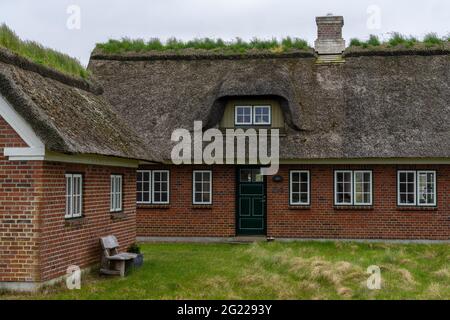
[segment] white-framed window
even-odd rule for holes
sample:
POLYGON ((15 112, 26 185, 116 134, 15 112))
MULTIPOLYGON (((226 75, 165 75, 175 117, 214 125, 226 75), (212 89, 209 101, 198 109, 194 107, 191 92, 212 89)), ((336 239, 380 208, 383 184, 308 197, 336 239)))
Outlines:
POLYGON ((169 192, 170 188, 170 174, 168 170, 138 170, 136 177, 136 200, 138 204, 168 204, 170 200, 169 192))
POLYGON ((254 106, 253 113, 254 114, 253 123, 256 125, 270 125, 271 123, 271 106, 267 105, 268 106, 254 106))
POLYGON ((235 125, 271 125, 271 105, 248 105, 246 106, 235 106, 235 125))
POLYGON ((238 125, 250 125, 252 124, 253 112, 253 107, 251 106, 235 106, 235 124, 238 125))
POLYGON ((111 175, 110 178, 110 212, 118 212, 122 211, 122 198, 123 182, 122 175, 111 175))
POLYGON ((372 171, 354 171, 354 205, 372 205, 372 171))
POLYGON ((436 206, 436 171, 426 170, 399 170, 397 175, 398 179, 397 186, 398 184, 398 206, 436 206))
POLYGON ((416 171, 411 171, 402 170, 397 173, 398 179, 398 205, 416 205, 416 171))
POLYGON ((169 170, 152 170, 152 203, 157 204, 169 204, 169 170))
POLYGON ((139 170, 137 171, 136 180, 137 184, 136 189, 136 195, 137 203, 144 204, 150 204, 151 202, 151 182, 152 174, 150 170, 139 170))
POLYGON ((76 218, 82 216, 82 200, 83 202, 82 196, 83 180, 81 174, 65 174, 66 184, 66 195, 65 193, 66 201, 65 218, 76 218))
POLYGON ((290 205, 310 205, 310 172, 307 170, 291 170, 290 173, 290 205))
POLYGON ((212 171, 208 170, 193 170, 193 204, 212 204, 212 171))
POLYGON ((334 186, 335 192, 335 205, 362 205, 360 206, 372 205, 372 171, 368 170, 336 170, 334 178, 335 182, 334 186))

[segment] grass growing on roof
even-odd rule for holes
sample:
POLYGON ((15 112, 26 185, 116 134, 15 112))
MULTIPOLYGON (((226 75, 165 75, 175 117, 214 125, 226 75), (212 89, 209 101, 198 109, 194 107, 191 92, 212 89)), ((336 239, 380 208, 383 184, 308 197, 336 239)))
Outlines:
POLYGON ((81 290, 67 290, 64 285, 48 288, 37 294, 0 294, 0 299, 20 298, 29 299, 240 299, 450 299, 450 252, 448 244, 370 244, 346 242, 299 242, 287 243, 275 242, 273 243, 236 244, 145 244, 141 246, 145 259, 144 266, 124 278, 101 277, 93 273, 82 278, 81 290), (378 265, 381 269, 382 282, 380 290, 369 290, 366 285, 369 275, 365 272, 370 265, 378 265))
POLYGON ((134 39, 124 38, 120 40, 110 40, 105 43, 101 43, 97 44, 96 48, 106 53, 140 52, 155 51, 176 51, 186 49, 197 49, 241 53, 251 50, 268 50, 274 52, 284 52, 292 50, 304 50, 309 48, 307 41, 297 38, 292 38, 288 37, 280 40, 274 38, 267 40, 263 40, 255 38, 250 41, 245 41, 240 38, 227 42, 221 39, 202 38, 188 41, 184 41, 173 38, 169 39, 164 43, 157 39, 151 39, 148 41, 141 39, 134 39))
POLYGON ((82 66, 78 60, 55 50, 47 48, 36 42, 32 41, 25 41, 19 38, 9 27, 4 24, 0 25, 0 47, 6 48, 19 55, 29 59, 34 62, 57 70, 64 73, 74 76, 78 76, 83 78, 87 78, 89 74, 87 70, 82 66))
POLYGON ((365 41, 356 38, 350 39, 350 47, 374 48, 379 47, 386 47, 393 48, 401 46, 408 48, 412 48, 417 45, 424 45, 427 47, 441 46, 450 38, 446 37, 441 38, 435 33, 430 33, 424 36, 422 40, 412 36, 406 36, 401 34, 397 32, 391 34, 390 38, 383 42, 375 35, 370 36, 369 40, 365 41))

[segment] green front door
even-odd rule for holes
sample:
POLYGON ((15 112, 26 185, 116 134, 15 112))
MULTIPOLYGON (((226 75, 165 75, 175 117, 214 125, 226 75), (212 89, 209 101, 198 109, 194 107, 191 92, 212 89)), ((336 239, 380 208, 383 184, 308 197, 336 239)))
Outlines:
POLYGON ((265 202, 266 196, 266 187, 264 177, 260 173, 260 168, 238 168, 237 173, 237 212, 236 231, 237 235, 266 235, 266 206, 265 202))

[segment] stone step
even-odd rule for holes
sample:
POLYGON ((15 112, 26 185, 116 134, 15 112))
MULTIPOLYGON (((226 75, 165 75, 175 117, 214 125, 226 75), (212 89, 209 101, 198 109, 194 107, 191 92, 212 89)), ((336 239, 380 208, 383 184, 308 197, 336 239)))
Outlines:
POLYGON ((344 63, 345 61, 342 56, 343 55, 338 54, 334 54, 332 55, 319 55, 316 61, 317 64, 329 64, 340 63, 344 63))

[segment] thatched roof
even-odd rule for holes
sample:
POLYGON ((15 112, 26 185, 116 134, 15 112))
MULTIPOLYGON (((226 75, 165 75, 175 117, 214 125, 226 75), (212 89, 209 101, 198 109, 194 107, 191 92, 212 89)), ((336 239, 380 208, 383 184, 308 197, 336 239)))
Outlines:
POLYGON ((0 94, 5 97, 13 107, 30 125, 43 142, 47 150, 72 154, 92 154, 135 159, 158 160, 158 150, 151 150, 133 130, 129 125, 118 116, 107 101, 100 95, 102 91, 100 85, 80 79, 74 78, 54 70, 35 64, 4 49, 0 49, 0 94))
POLYGON ((400 52, 373 55, 358 51, 348 54, 343 64, 321 65, 316 64, 314 55, 273 55, 236 57, 211 58, 201 53, 175 54, 171 57, 159 54, 111 56, 93 54, 89 67, 104 87, 104 95, 123 118, 137 129, 147 142, 157 145, 166 159, 170 158, 171 143, 170 139, 172 131, 177 128, 191 129, 195 120, 202 120, 209 127, 217 126, 225 106, 224 99, 235 96, 271 96, 279 98, 288 126, 287 135, 281 138, 281 157, 285 159, 450 157, 450 52, 428 51, 426 55, 400 52))

